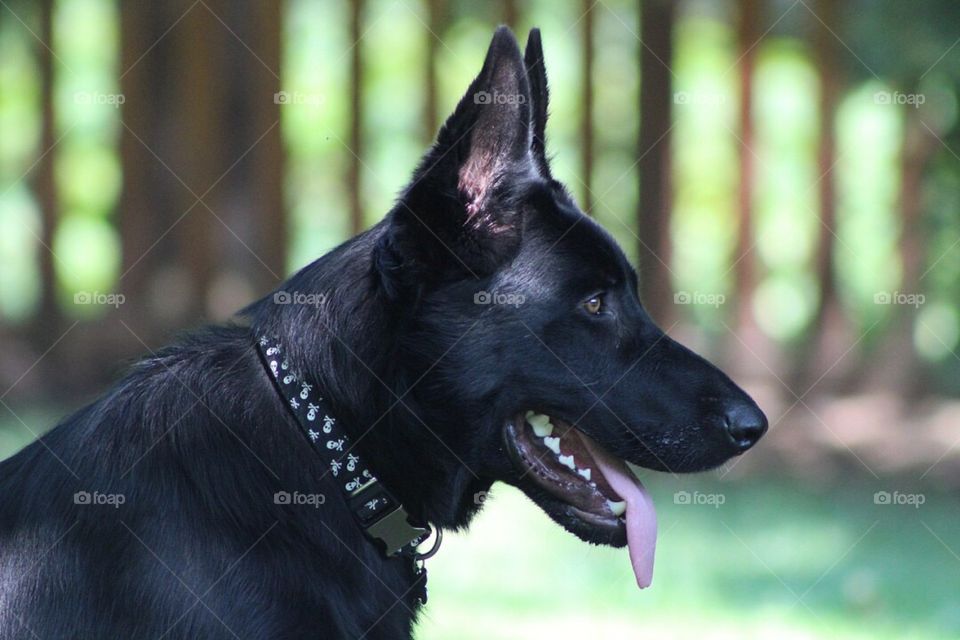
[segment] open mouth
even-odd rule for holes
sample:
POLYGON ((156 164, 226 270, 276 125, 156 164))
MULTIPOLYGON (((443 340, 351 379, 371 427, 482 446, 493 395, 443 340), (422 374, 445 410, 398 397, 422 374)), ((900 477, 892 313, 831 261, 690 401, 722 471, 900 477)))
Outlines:
POLYGON ((656 515, 650 495, 623 460, 618 459, 574 426, 558 418, 531 411, 527 411, 505 425, 504 434, 508 452, 514 464, 521 472, 521 484, 528 482, 534 484, 560 505, 540 505, 556 520, 561 510, 564 517, 578 520, 577 530, 593 529, 609 541, 622 540, 625 532, 631 561, 638 584, 642 588, 651 584, 656 540, 656 515))

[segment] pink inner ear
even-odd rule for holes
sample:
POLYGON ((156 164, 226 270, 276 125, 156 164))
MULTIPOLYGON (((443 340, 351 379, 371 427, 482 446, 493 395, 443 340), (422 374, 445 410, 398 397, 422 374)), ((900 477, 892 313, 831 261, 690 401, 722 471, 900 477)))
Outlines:
POLYGON ((489 162, 484 166, 472 159, 461 170, 458 185, 460 192, 466 196, 467 202, 466 207, 468 218, 472 218, 481 208, 486 195, 492 185, 492 171, 489 162))
POLYGON ((459 184, 460 192, 466 195, 467 202, 465 206, 467 216, 462 225, 478 230, 482 229, 488 232, 497 233, 506 229, 506 225, 501 225, 497 219, 497 212, 489 210, 486 206, 489 192, 495 181, 491 174, 483 173, 473 182, 468 182, 468 177, 462 175, 459 184))
POLYGON ((467 200, 466 208, 468 216, 468 220, 474 217, 483 207, 484 202, 497 179, 500 173, 501 168, 498 156, 494 154, 474 151, 461 168, 459 176, 458 185, 460 192, 466 196, 467 200))
POLYGON ((466 219, 465 224, 475 217, 480 210, 480 203, 476 201, 472 201, 466 205, 467 217, 467 221, 466 219))
POLYGON ((505 224, 498 217, 501 212, 490 210, 488 206, 489 196, 501 174, 503 167, 497 162, 495 157, 487 156, 470 157, 461 170, 458 185, 460 192, 465 195, 467 201, 465 207, 467 216, 463 224, 477 230, 481 230, 490 234, 497 234, 507 231, 511 228, 509 224, 505 224))

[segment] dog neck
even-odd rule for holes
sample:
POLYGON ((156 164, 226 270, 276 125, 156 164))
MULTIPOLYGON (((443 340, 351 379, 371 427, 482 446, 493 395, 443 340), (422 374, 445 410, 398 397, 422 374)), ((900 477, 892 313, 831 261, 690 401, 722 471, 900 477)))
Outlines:
POLYGON ((340 425, 374 473, 402 503, 415 520, 451 528, 463 527, 478 508, 473 496, 489 488, 490 482, 478 479, 443 442, 441 432, 406 384, 403 363, 396 353, 396 337, 405 319, 396 301, 387 296, 378 282, 371 278, 373 250, 383 229, 379 224, 300 271, 284 284, 281 292, 291 296, 287 302, 268 297, 247 311, 254 334, 275 336, 283 342, 290 365, 316 384, 340 425), (304 299, 317 302, 315 306, 297 304, 304 299))
MULTIPOLYGON (((264 334, 257 339, 257 346, 260 357, 287 409, 302 430, 315 451, 328 467, 323 476, 329 475, 342 489, 342 495, 357 523, 386 556, 405 555, 417 558, 417 547, 432 533, 428 523, 413 521, 409 513, 385 485, 378 480, 359 453, 354 443, 338 423, 315 381, 305 377, 301 371, 291 366, 280 341, 264 334)), ((282 492, 278 495, 281 500, 289 500, 289 495, 282 492)))

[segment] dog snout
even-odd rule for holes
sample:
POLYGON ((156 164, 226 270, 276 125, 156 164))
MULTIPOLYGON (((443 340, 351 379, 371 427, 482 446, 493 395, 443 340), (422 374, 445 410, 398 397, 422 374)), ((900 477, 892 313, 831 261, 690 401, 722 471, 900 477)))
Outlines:
POLYGON ((725 409, 723 419, 727 437, 740 453, 751 448, 764 434, 768 427, 768 421, 763 412, 753 402, 739 402, 728 405, 725 409))

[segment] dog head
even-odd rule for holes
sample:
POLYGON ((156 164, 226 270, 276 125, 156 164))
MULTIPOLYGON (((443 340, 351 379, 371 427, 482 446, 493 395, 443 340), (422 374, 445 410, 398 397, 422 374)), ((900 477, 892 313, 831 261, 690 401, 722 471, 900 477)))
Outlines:
POLYGON ((383 286, 398 307, 411 310, 400 335, 401 357, 425 420, 455 457, 477 474, 517 485, 560 525, 587 541, 617 545, 649 534, 649 499, 624 463, 673 473, 711 469, 754 445, 767 428, 766 418, 752 399, 716 367, 667 336, 647 315, 638 296, 637 275, 614 240, 576 205, 567 190, 553 178, 545 148, 548 92, 539 33, 532 31, 524 57, 508 28, 495 33, 482 69, 448 120, 388 219, 377 249, 376 268, 383 286))

